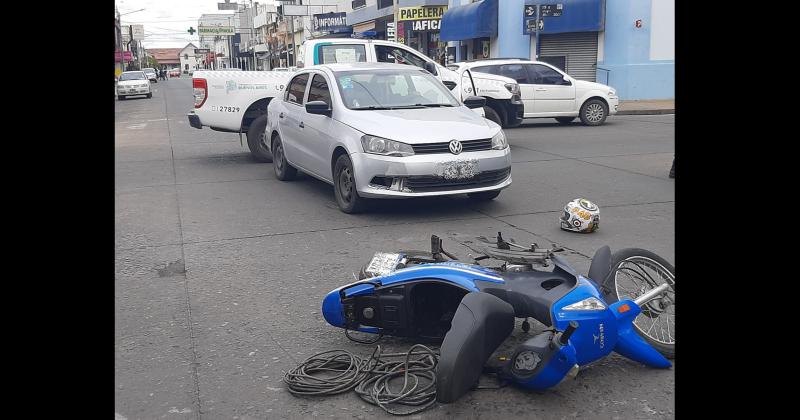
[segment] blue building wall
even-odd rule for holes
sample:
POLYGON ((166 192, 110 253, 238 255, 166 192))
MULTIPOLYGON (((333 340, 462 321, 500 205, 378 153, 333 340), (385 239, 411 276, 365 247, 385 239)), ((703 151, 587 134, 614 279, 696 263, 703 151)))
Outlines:
POLYGON ((651 18, 651 1, 633 0, 606 0, 606 17, 603 61, 598 62, 597 81, 614 87, 621 99, 674 99, 674 60, 650 60, 651 18), (643 22, 642 28, 635 28, 634 21, 641 18, 643 22))
POLYGON ((491 54, 492 57, 530 57, 530 50, 531 36, 522 33, 523 21, 523 11, 526 0, 499 0, 498 7, 498 35, 496 49, 491 54))

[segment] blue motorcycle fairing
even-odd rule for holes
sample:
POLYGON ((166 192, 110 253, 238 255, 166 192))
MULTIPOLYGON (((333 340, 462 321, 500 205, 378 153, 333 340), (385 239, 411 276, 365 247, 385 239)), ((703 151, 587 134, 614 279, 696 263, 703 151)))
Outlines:
POLYGON ((617 302, 610 306, 611 312, 617 317, 618 338, 614 351, 623 356, 651 367, 658 368, 668 368, 673 365, 660 353, 648 343, 637 333, 633 327, 633 322, 637 315, 641 312, 641 308, 637 304, 630 300, 625 299, 617 302), (620 313, 620 309, 626 304, 629 308, 627 311, 620 313))
POLYGON ((554 386, 561 382, 572 367, 577 363, 575 347, 569 344, 561 347, 557 353, 553 355, 544 368, 530 380, 526 381, 518 382, 523 387, 540 391, 554 386))
MULTIPOLYGON (((386 287, 396 284, 413 280, 431 279, 450 283, 471 292, 480 290, 475 284, 475 280, 501 284, 506 282, 495 273, 483 267, 451 262, 440 263, 424 264, 398 270, 388 275, 370 278, 369 281, 380 283, 381 287, 386 287)), ((344 295, 348 297, 369 294, 374 292, 376 286, 368 284, 362 284, 351 287, 349 286, 363 282, 358 281, 333 290, 323 299, 322 310, 324 318, 331 325, 344 328, 345 324, 340 292, 342 289, 346 289, 344 295)), ((378 333, 378 328, 372 327, 359 327, 358 331, 378 333)))
POLYGON ((608 308, 601 310, 563 310, 565 306, 593 297, 605 303, 604 299, 592 282, 582 276, 578 276, 578 285, 554 304, 551 308, 555 326, 559 331, 564 331, 571 321, 576 321, 579 325, 569 340, 569 344, 575 347, 576 353, 576 361, 578 365, 584 365, 599 359, 611 353, 616 345, 618 334, 618 323, 614 313, 608 308))

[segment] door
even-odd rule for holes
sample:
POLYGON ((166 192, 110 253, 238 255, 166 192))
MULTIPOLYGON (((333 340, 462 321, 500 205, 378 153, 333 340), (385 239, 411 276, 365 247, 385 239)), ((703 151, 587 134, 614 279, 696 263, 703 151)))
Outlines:
POLYGON ((304 144, 302 138, 305 133, 301 124, 302 118, 305 114, 304 103, 304 97, 309 76, 309 73, 304 73, 294 77, 290 82, 287 88, 284 98, 285 111, 279 114, 279 130, 281 137, 285 154, 288 160, 294 165, 305 168, 310 161, 309 155, 308 151, 304 149, 304 144))
POLYGON ((513 63, 515 64, 493 65, 473 67, 473 71, 493 74, 506 77, 513 79, 519 84, 521 100, 523 101, 525 117, 534 113, 534 85, 526 68, 524 63, 513 63))
POLYGON ((548 65, 540 64, 525 64, 529 74, 529 78, 532 82, 533 94, 533 115, 528 115, 528 108, 525 109, 525 117, 539 116, 543 114, 563 113, 576 112, 575 105, 575 87, 571 81, 564 81, 564 75, 548 65))
MULTIPOLYGON (((304 124, 300 141, 304 143, 304 149, 308 150, 311 156, 307 169, 316 175, 332 181, 332 177, 330 161, 330 153, 335 133, 335 122, 330 116, 305 113, 301 116, 304 124)), ((325 76, 320 73, 314 73, 308 91, 308 96, 306 102, 317 101, 326 102, 332 109, 332 104, 329 84, 325 76)))

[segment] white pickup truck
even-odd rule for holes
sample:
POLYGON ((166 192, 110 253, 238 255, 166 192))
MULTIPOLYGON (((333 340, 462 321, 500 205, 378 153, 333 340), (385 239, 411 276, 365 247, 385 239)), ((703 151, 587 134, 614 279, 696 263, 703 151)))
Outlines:
MULTIPOLYGON (((388 62, 415 65, 428 71, 438 78, 461 100, 476 94, 486 98, 486 107, 476 110, 491 119, 496 115, 504 116, 497 123, 503 126, 513 126, 522 121, 523 105, 519 93, 519 85, 512 78, 482 73, 471 74, 470 83, 460 83, 462 77, 467 77, 468 73, 453 71, 442 66, 415 50, 405 45, 389 41, 347 38, 305 40, 298 50, 298 68, 321 64, 357 62, 388 62)), ((271 162, 271 155, 264 141, 264 130, 267 124, 267 106, 274 97, 280 96, 294 72, 254 71, 198 71, 193 73, 194 110, 187 114, 191 126, 200 129, 204 127, 223 132, 246 133, 249 148, 256 161, 271 162)))

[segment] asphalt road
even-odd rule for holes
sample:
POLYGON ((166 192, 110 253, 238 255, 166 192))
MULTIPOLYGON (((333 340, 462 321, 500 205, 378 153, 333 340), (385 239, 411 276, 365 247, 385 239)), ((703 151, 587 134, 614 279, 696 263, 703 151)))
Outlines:
MULTIPOLYGON (((493 236, 498 231, 519 242, 558 243, 572 250, 563 256, 584 274, 595 250, 606 243, 614 250, 627 247, 648 248, 674 263, 674 182, 667 177, 674 154, 674 115, 612 117, 602 127, 560 126, 553 120, 534 120, 506 131, 512 150, 514 183, 493 202, 477 205, 462 197, 383 202, 368 214, 348 215, 338 211, 331 186, 305 175, 290 183, 276 180, 271 164, 253 162, 237 135, 190 128, 186 115, 193 103, 190 77, 154 83, 154 97, 115 102, 115 410, 117 419, 204 418, 248 419, 279 418, 389 418, 380 408, 367 404, 351 393, 325 398, 297 398, 288 393, 281 379, 284 373, 315 352, 340 348, 368 357, 374 347, 350 342, 341 331, 327 325, 319 312, 325 293, 349 281, 376 250, 427 248, 432 232, 445 239, 445 248, 462 257, 470 252, 461 243, 478 235, 493 236), (600 231, 587 235, 561 231, 557 220, 565 203, 576 197, 586 197, 601 206, 600 231)), ((438 404, 411 419, 455 418, 674 418, 674 369, 655 371, 614 354, 541 395, 509 386, 498 390, 475 390, 451 405, 438 404)), ((412 342, 386 338, 381 345, 404 352, 412 342)), ((517 328, 507 346, 529 336, 517 328)))

